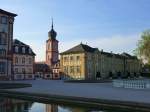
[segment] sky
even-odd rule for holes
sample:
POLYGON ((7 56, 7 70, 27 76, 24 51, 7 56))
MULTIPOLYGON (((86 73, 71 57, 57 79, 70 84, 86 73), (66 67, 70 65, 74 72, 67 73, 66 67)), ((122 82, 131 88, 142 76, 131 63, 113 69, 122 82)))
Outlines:
POLYGON ((140 38, 141 33, 145 30, 150 28, 150 16, 149 12, 150 8, 150 0, 0 0, 0 8, 17 14, 19 15, 15 18, 14 29, 14 38, 18 39, 29 45, 33 50, 36 54, 36 61, 45 61, 45 49, 46 41, 48 38, 48 31, 51 30, 51 18, 55 19, 54 20, 54 28, 57 33, 57 38, 59 41, 59 52, 62 52, 72 47, 81 43, 87 44, 92 47, 96 47, 100 50, 102 49, 107 52, 121 53, 125 52, 133 54, 133 51, 136 47, 137 43, 140 38))

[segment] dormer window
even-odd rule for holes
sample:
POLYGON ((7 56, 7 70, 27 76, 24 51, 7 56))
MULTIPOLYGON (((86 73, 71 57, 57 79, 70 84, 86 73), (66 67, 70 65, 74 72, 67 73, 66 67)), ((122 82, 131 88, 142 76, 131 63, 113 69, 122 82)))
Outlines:
POLYGON ((18 53, 18 46, 15 47, 15 52, 18 53))
POLYGON ((22 47, 22 53, 25 53, 25 47, 22 47))
POLYGON ((32 52, 32 51, 29 47, 29 54, 33 53, 32 52))

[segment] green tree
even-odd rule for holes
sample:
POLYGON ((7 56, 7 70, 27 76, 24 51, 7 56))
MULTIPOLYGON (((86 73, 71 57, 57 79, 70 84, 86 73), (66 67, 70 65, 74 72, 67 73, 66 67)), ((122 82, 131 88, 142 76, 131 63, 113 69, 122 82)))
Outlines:
POLYGON ((144 31, 141 36, 141 38, 138 42, 137 47, 135 51, 136 55, 140 56, 139 57, 143 58, 148 61, 149 65, 150 63, 150 29, 145 31, 144 31))

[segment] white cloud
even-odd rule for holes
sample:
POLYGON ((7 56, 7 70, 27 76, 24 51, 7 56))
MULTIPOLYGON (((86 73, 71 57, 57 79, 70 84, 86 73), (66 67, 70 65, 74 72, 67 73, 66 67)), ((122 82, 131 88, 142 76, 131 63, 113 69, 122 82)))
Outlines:
POLYGON ((60 51, 63 51, 80 43, 81 42, 86 43, 91 46, 94 47, 100 48, 99 49, 99 50, 103 49, 105 51, 110 51, 108 52, 112 51, 116 53, 126 52, 131 53, 132 53, 132 52, 136 47, 136 45, 138 41, 140 38, 139 34, 135 34, 137 35, 118 35, 110 37, 106 37, 94 38, 86 39, 86 38, 75 40, 62 42, 62 44, 60 46, 60 51))

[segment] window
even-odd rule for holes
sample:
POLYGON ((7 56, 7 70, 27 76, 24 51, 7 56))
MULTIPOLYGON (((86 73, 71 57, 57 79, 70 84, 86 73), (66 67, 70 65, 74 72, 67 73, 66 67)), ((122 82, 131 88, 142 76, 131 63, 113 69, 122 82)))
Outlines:
POLYGON ((18 73, 18 68, 15 68, 15 73, 18 73))
POLYGON ((76 58, 78 62, 80 60, 80 56, 78 56, 76 58))
POLYGON ((0 56, 6 56, 6 50, 4 49, 0 49, 0 56))
POLYGON ((22 47, 22 53, 25 53, 25 47, 22 47))
POLYGON ((25 57, 23 57, 22 60, 22 64, 25 64, 25 57))
POLYGON ((29 47, 29 54, 33 53, 32 52, 32 51, 29 47))
POLYGON ((32 69, 30 67, 29 69, 29 73, 32 73, 32 69))
POLYGON ((32 64, 32 60, 33 59, 29 58, 29 64, 32 64))
POLYGON ((0 74, 5 74, 5 70, 6 64, 5 62, 0 62, 0 74))
POLYGON ((33 78, 32 75, 28 75, 28 78, 31 78, 29 79, 33 78))
POLYGON ((48 44, 48 51, 50 48, 50 44, 48 44))
POLYGON ((70 68, 70 73, 74 73, 74 67, 72 65, 70 68))
POLYGON ((68 59, 67 57, 64 57, 64 58, 65 63, 68 59))
POLYGON ((47 57, 48 62, 49 61, 51 60, 49 54, 47 57))
POLYGON ((2 16, 1 19, 1 23, 3 24, 7 24, 8 20, 8 18, 4 16, 2 16))
POLYGON ((25 74, 25 68, 22 68, 22 73, 25 74))
POLYGON ((18 62, 18 57, 15 57, 15 64, 19 63, 18 62))
POLYGON ((18 53, 18 46, 15 46, 15 52, 18 53))
POLYGON ((22 75, 17 75, 17 77, 16 75, 17 79, 22 79, 22 75))
POLYGON ((70 60, 73 61, 73 56, 72 57, 71 55, 70 60))
POLYGON ((68 67, 66 66, 64 66, 64 73, 68 74, 68 67))
POLYGON ((1 45, 5 45, 6 43, 6 34, 4 33, 0 33, 0 43, 1 45))
POLYGON ((80 73, 81 72, 80 67, 81 66, 77 66, 76 70, 77 68, 77 73, 80 73))

